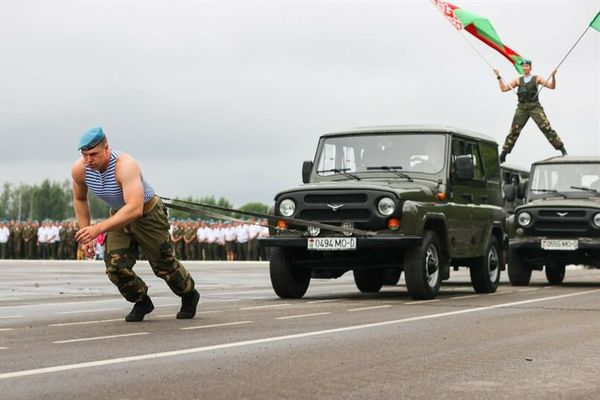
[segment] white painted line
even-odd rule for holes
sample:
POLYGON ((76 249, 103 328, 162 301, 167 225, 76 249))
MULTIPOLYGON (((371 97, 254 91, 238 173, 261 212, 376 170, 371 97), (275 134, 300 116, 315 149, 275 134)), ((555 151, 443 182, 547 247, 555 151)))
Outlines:
POLYGON ((308 301, 307 304, 315 304, 324 303, 335 302, 343 300, 344 299, 326 299, 322 300, 308 301))
POLYGON ((6 350, 9 348, 5 347, 0 347, 0 350, 6 350))
POLYGON ((164 304, 156 305, 156 307, 164 307, 177 306, 181 306, 181 304, 179 303, 167 303, 169 304, 164 304))
POLYGON ((291 304, 287 303, 283 304, 278 304, 261 306, 257 306, 240 308, 239 310, 245 310, 243 311, 250 310, 268 309, 271 308, 279 308, 284 307, 291 306, 291 304))
POLYGON ((15 329, 11 328, 0 328, 0 332, 3 331, 11 331, 15 329))
POLYGON ((545 286, 541 289, 547 289, 554 288, 557 286, 553 285, 548 285, 546 286, 545 286))
POLYGON ((390 305, 379 305, 381 306, 377 306, 365 307, 352 309, 346 310, 349 312, 353 312, 369 310, 378 309, 388 308, 393 307, 390 305))
MULTIPOLYGON (((94 300, 83 301, 71 302, 61 302, 45 303, 31 304, 8 306, 0 306, 0 310, 14 308, 34 307, 37 308, 41 307, 54 306, 75 305, 88 304, 86 305, 97 303, 118 302, 122 303, 125 300, 122 298, 114 298, 116 299, 94 300)), ((153 301, 164 299, 172 301, 172 297, 153 297, 153 301)))
POLYGON ((434 299, 432 300, 413 301, 404 303, 406 305, 414 305, 428 303, 436 302, 441 301, 438 299, 434 299))
POLYGON ((6 316, 0 316, 0 319, 12 319, 23 318, 26 316, 24 315, 8 315, 6 316))
POLYGON ((144 354, 141 355, 62 365, 4 373, 0 374, 0 380, 36 375, 104 366, 155 359, 213 351, 269 343, 299 339, 310 337, 329 335, 336 333, 348 332, 397 325, 412 322, 480 312, 489 310, 554 300, 591 294, 600 292, 600 289, 586 291, 508 303, 504 303, 488 306, 465 309, 442 313, 430 314, 396 320, 391 320, 367 324, 350 326, 288 335, 271 337, 235 342, 165 352, 144 354))
POLYGON ((175 314, 159 314, 161 315, 156 315, 157 318, 167 318, 174 317, 177 315, 175 314))
POLYGON ((96 337, 84 338, 67 340, 59 341, 52 342, 52 343, 57 344, 61 344, 79 342, 88 341, 99 340, 126 337, 143 335, 147 335, 151 333, 147 332, 138 332, 140 333, 135 333, 125 334, 115 335, 96 337))
POLYGON ((97 320, 93 321, 81 321, 79 322, 61 323, 47 325, 50 327, 57 327, 72 326, 81 325, 96 324, 113 322, 120 321, 124 321, 123 317, 118 319, 97 320))
POLYGON ((459 296, 451 297, 448 299, 463 299, 479 297, 481 296, 476 294, 474 295, 469 295, 459 296))
POLYGON ((67 315, 71 314, 90 313, 100 312, 113 311, 120 311, 124 309, 122 308, 108 308, 104 309, 87 310, 71 311, 67 311, 57 312, 56 315, 67 315))
POLYGON ((180 328, 182 330, 186 330, 203 329, 216 327, 229 326, 254 323, 252 322, 254 321, 240 321, 236 322, 226 323, 221 324, 207 325, 196 326, 192 327, 188 327, 180 328))
POLYGON ((197 314, 212 314, 224 312, 227 310, 210 310, 208 311, 197 311, 196 315, 197 314))
POLYGON ((330 315, 332 313, 330 312, 322 312, 320 313, 314 313, 310 314, 296 315, 280 317, 276 318, 277 320, 281 320, 292 319, 309 317, 316 316, 326 315, 330 315))
POLYGON ((517 292, 527 292, 539 290, 539 288, 525 288, 527 289, 521 289, 515 291, 517 292))

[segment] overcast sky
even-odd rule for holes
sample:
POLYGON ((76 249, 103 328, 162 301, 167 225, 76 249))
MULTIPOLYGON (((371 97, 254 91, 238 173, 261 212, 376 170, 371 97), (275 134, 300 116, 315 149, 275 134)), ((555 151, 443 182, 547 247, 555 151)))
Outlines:
MULTIPOLYGON (((0 182, 37 184, 46 178, 58 180, 69 179, 80 135, 91 126, 102 125, 113 148, 128 152, 138 160, 147 179, 161 196, 224 196, 238 206, 249 201, 271 202, 275 192, 301 183, 301 161, 313 158, 318 136, 327 132, 368 125, 427 123, 447 124, 486 133, 501 143, 507 135, 516 104, 516 95, 501 92, 490 68, 427 0, 322 0, 154 1, 102 0, 98 1, 0 0, 0 182)), ((505 44, 533 61, 534 73, 548 76, 600 9, 600 0, 454 0, 454 4, 489 18, 505 44)), ((550 121, 572 154, 600 153, 600 32, 590 30, 557 73, 557 91, 544 90, 540 97, 550 121)), ((507 161, 527 167, 534 161, 557 154, 531 120, 507 161)), ((471 42, 507 78, 517 74, 506 60, 479 42, 471 42)))

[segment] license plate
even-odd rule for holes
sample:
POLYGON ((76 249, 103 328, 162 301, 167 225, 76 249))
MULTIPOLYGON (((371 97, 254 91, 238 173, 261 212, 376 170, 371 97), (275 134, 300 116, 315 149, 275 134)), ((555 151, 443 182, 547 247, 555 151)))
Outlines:
POLYGON ((323 237, 321 238, 309 238, 307 242, 307 246, 308 250, 315 250, 319 251, 328 250, 356 250, 356 238, 352 237, 323 237))
POLYGON ((563 250, 567 251, 572 250, 578 250, 578 240, 553 240, 547 239, 541 241, 541 245, 542 249, 547 250, 563 250))

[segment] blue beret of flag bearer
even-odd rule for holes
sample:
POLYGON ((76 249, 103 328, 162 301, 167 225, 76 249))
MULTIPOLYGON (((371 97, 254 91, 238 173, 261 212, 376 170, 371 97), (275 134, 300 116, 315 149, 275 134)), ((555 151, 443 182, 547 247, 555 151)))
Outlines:
POLYGON ((105 137, 102 127, 94 127, 85 132, 82 136, 80 140, 78 150, 88 150, 94 147, 100 143, 105 137))

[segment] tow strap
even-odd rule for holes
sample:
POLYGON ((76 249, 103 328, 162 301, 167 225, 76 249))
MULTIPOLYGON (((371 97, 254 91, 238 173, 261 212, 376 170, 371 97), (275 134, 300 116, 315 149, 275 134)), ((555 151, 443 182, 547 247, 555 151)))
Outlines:
POLYGON ((341 233, 368 236, 375 236, 376 232, 349 227, 345 227, 300 219, 239 210, 202 203, 196 203, 188 201, 176 199, 172 199, 165 197, 160 197, 166 207, 186 212, 191 214, 235 222, 240 222, 247 223, 248 221, 223 214, 223 212, 230 213, 252 217, 266 219, 269 225, 277 228, 277 221, 283 221, 287 222, 289 226, 314 227, 322 229, 341 233))

